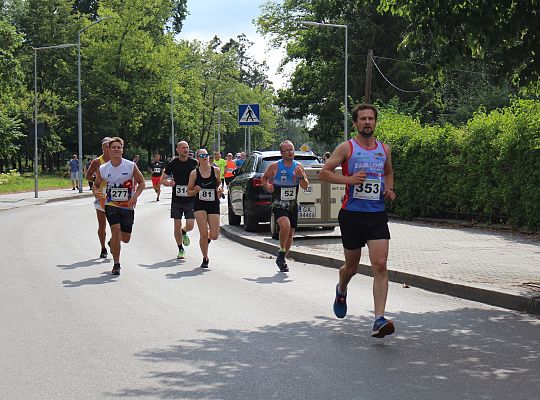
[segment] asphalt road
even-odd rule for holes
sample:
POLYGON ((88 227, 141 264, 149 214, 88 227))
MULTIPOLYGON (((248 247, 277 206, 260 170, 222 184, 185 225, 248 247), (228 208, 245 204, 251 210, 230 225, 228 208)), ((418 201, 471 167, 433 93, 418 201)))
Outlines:
POLYGON ((148 189, 137 206, 132 243, 123 247, 121 277, 110 276, 112 261, 98 259, 97 225, 90 199, 72 200, 0 212, 0 245, 2 280, 0 284, 0 398, 5 399, 326 399, 536 399, 540 390, 540 321, 534 317, 476 303, 391 284, 387 315, 395 320, 396 334, 382 340, 369 337, 372 321, 371 278, 356 276, 349 288, 349 315, 343 320, 335 319, 331 309, 337 270, 290 261, 290 274, 278 273, 272 257, 222 238, 210 245, 210 270, 199 269, 201 260, 195 232, 185 261, 177 261, 167 194, 158 204, 148 189))

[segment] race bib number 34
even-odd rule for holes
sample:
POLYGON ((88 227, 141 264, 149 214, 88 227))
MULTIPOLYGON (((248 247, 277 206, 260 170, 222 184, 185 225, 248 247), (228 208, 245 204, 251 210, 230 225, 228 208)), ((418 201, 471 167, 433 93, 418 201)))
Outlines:
POLYGON ((187 185, 177 185, 175 188, 175 192, 177 197, 188 197, 187 192, 187 185))
POLYGON ((128 188, 111 188, 110 192, 111 196, 111 201, 118 202, 124 202, 129 200, 129 195, 128 188))
POLYGON ((381 183, 380 179, 366 179, 363 183, 354 186, 353 198, 357 199, 370 200, 379 200, 380 198, 381 183))
POLYGON ((297 199, 296 198, 296 188, 294 187, 290 188, 281 188, 281 200, 288 201, 297 199))

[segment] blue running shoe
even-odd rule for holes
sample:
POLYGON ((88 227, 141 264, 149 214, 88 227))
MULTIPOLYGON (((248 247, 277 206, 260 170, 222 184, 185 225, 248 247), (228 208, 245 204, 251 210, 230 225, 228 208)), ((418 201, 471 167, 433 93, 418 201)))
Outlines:
POLYGON ((372 331, 372 337, 379 338, 383 338, 387 335, 393 334, 395 330, 394 325, 392 320, 386 319, 383 315, 375 320, 372 331))
POLYGON ((336 293, 333 308, 336 317, 340 318, 344 318, 346 315, 347 311, 346 294, 341 294, 338 290, 339 284, 337 284, 336 287, 336 293))

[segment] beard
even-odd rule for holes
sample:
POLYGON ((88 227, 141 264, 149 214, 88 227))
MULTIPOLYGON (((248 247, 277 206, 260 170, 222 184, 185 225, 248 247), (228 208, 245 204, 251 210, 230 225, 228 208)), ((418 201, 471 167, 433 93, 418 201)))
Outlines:
POLYGON ((363 129, 359 132, 363 138, 368 138, 372 137, 374 133, 373 129, 370 128, 369 130, 363 129))

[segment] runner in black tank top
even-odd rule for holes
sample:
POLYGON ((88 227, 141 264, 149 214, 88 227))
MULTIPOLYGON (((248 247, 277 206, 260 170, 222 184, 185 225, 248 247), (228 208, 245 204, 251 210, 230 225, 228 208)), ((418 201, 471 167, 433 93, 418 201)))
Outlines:
POLYGON ((220 217, 220 197, 223 192, 223 188, 221 185, 220 170, 209 163, 209 155, 205 149, 200 149, 197 153, 197 159, 199 162, 199 167, 191 172, 188 185, 188 195, 195 197, 194 206, 194 213, 200 235, 199 243, 203 257, 201 268, 208 268, 208 248, 211 240, 215 240, 219 237, 220 217))

